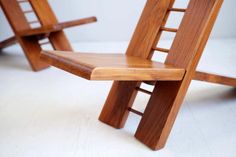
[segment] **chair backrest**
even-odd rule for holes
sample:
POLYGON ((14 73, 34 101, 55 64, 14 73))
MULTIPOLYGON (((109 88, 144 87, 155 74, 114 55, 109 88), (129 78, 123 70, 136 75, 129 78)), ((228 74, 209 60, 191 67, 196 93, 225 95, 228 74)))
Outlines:
POLYGON ((23 30, 30 29, 30 25, 27 20, 25 15, 22 10, 19 4, 19 3, 21 3, 16 0, 0 0, 0 3, 3 10, 14 32, 17 32, 23 30))
POLYGON ((183 8, 173 8, 175 0, 148 0, 142 14, 136 29, 126 53, 130 55, 136 56, 144 58, 151 58, 155 50, 166 52, 168 52, 168 54, 165 62, 179 67, 187 69, 191 67, 191 63, 197 64, 202 53, 209 36, 217 15, 222 4, 223 0, 189 0, 189 3, 187 9, 183 8), (177 32, 173 42, 171 48, 168 50, 156 47, 157 44, 163 31, 177 32), (178 29, 169 28, 165 28, 166 22, 169 16, 171 11, 179 12, 183 12, 184 14, 182 21, 178 29))
POLYGON ((29 0, 30 3, 32 7, 42 26, 50 25, 54 25, 54 24, 58 23, 58 21, 56 17, 47 0, 29 0))
POLYGON ((22 30, 26 30, 32 28, 30 24, 37 24, 38 26, 39 27, 57 24, 58 22, 47 0, 0 0, 0 3, 3 10, 14 32, 18 32, 22 30), (28 14, 33 14, 36 16, 37 20, 32 21, 28 21, 26 17, 27 15, 28 14), (24 5, 28 5, 32 8, 29 10, 24 10, 20 7, 24 5))

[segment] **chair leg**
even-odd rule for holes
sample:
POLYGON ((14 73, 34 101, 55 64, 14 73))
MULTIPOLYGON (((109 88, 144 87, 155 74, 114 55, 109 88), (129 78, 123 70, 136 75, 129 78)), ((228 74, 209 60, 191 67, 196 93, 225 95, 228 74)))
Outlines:
POLYGON ((196 72, 194 78, 193 78, 194 80, 203 81, 207 82, 220 84, 223 85, 232 86, 236 87, 236 78, 229 77, 213 74, 202 72, 196 72))
POLYGON ((186 93, 188 87, 190 83, 190 81, 186 82, 178 81, 172 81, 168 82, 157 82, 157 84, 154 89, 153 93, 146 108, 143 116, 136 132, 135 135, 136 138, 149 147, 154 150, 158 150, 164 147, 173 125, 181 105, 186 93))
POLYGON ((0 42, 0 50, 4 48, 8 47, 17 43, 17 40, 15 36, 11 37, 5 40, 0 42))
POLYGON ((40 58, 41 47, 40 46, 38 43, 38 41, 37 37, 33 36, 31 37, 18 37, 17 39, 19 43, 23 49, 26 56, 30 64, 33 71, 38 71, 46 68, 50 66, 44 62, 41 61, 40 58))
POLYGON ((128 81, 120 82, 122 81, 117 82, 114 82, 104 106, 99 118, 99 120, 105 123, 118 129, 121 128, 123 128, 128 117, 129 112, 127 108, 132 107, 134 100, 137 94, 137 90, 135 90, 136 87, 140 85, 140 84, 141 83, 132 81, 126 82, 128 81))
POLYGON ((68 51, 73 51, 73 50, 66 36, 63 31, 59 31, 57 32, 53 32, 49 35, 49 39, 52 45, 55 50, 68 51))

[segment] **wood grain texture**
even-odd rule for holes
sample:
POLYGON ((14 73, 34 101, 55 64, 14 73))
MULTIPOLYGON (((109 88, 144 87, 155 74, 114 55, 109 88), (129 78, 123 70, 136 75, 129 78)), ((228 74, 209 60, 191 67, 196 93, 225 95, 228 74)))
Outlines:
MULTIPOLYGON (((73 50, 63 30, 62 29, 85 24, 97 21, 95 17, 91 17, 67 22, 59 23, 56 17, 47 0, 30 0, 26 1, 8 0, 0 0, 0 4, 8 20, 10 25, 14 32, 17 41, 21 46, 30 63, 31 67, 34 71, 38 71, 49 67, 49 65, 42 62, 39 58, 41 49, 41 45, 39 44, 39 40, 46 38, 48 38, 52 47, 56 50, 72 51, 73 50), (27 20, 25 15, 26 12, 21 9, 20 4, 21 3, 30 4, 28 5, 32 6, 32 11, 37 15, 37 20, 31 22, 27 20), (41 23, 41 27, 37 28, 31 28, 30 23, 41 23)), ((12 45, 12 43, 8 40, 0 44, 4 47, 12 45)))
MULTIPOLYGON (((134 33, 129 46, 126 53, 131 56, 140 57, 146 59, 150 58, 150 51, 152 51, 152 43, 158 40, 156 36, 160 36, 160 32, 159 30, 168 13, 168 9, 173 5, 173 1, 165 0, 148 0, 145 6, 140 19, 134 33)), ((128 117, 129 113, 128 108, 132 107, 134 101, 136 97, 137 93, 136 87, 140 86, 141 82, 124 82, 120 81, 118 82, 114 82, 108 96, 101 113, 99 117, 99 120, 107 124, 116 128, 123 128, 128 117)))
POLYGON ((50 64, 84 78, 90 80, 122 80, 126 81, 141 80, 182 80, 185 73, 184 69, 175 68, 171 66, 165 64, 144 59, 137 57, 130 56, 121 54, 102 54, 80 53, 74 53, 55 51, 43 51, 41 58, 50 64))
POLYGON ((70 21, 59 23, 57 23, 53 25, 48 25, 37 28, 23 30, 17 33, 18 35, 23 37, 30 36, 45 34, 48 34, 52 32, 58 32, 63 30, 64 29, 76 26, 80 26, 81 25, 90 23, 95 22, 97 21, 96 17, 89 17, 87 18, 81 19, 70 21))
POLYGON ((143 116, 135 135, 135 137, 148 146, 153 150, 157 150, 163 148, 169 135, 188 88, 196 69, 198 63, 201 56, 206 43, 208 39, 217 15, 222 4, 222 0, 191 0, 180 27, 169 54, 168 55, 166 62, 167 63, 173 64, 179 67, 186 68, 186 73, 182 81, 177 81, 173 82, 165 81, 162 82, 158 81, 143 116))
POLYGON ((39 46, 37 37, 21 38, 23 37, 18 36, 18 32, 22 31, 23 30, 30 29, 30 26, 20 7, 20 6, 16 0, 0 0, 0 3, 2 8, 13 31, 18 42, 21 46, 31 66, 32 70, 37 71, 47 68, 49 65, 39 60, 39 57, 41 49, 40 44, 39 46))
MULTIPOLYGON (((55 25, 59 22, 58 21, 54 13, 47 0, 29 0, 30 3, 35 12, 35 13, 38 18, 40 22, 42 27, 50 27, 55 25)), ((62 29, 59 31, 53 32, 49 34, 49 41, 51 42, 52 46, 55 50, 71 51, 73 50, 71 45, 70 44, 68 39, 62 29)))
POLYGON ((207 82, 219 84, 224 85, 230 86, 234 86, 235 88, 236 84, 236 78, 224 76, 217 74, 212 74, 204 72, 197 71, 194 76, 193 79, 195 80, 207 82))

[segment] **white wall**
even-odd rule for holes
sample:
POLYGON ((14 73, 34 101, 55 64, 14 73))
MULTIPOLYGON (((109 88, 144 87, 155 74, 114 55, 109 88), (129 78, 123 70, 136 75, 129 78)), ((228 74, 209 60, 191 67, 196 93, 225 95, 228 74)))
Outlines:
MULTIPOLYGON (((66 31, 71 41, 128 41, 132 34, 135 26, 137 22, 146 0, 49 0, 49 1, 55 12, 60 22, 61 21, 71 20, 75 19, 89 16, 96 15, 99 21, 95 24, 93 24, 76 28, 70 29, 66 31)), ((215 38, 229 38, 236 37, 236 14, 235 10, 236 2, 235 0, 225 0, 224 4, 219 17, 212 36, 215 38)), ((12 34, 11 31, 3 14, 0 10, 0 40, 12 34)), ((173 16, 170 25, 175 24, 180 18, 180 16, 173 16)), ((180 6, 188 0, 177 0, 180 6)), ((170 35, 166 35, 165 39, 171 36, 170 35)))

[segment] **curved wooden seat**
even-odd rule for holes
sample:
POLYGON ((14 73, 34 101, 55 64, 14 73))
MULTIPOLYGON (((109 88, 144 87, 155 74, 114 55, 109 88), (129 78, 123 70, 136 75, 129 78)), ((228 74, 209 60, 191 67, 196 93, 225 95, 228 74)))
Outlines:
POLYGON ((162 63, 140 58, 141 57, 135 57, 124 54, 106 54, 84 53, 76 53, 56 51, 42 51, 41 58, 48 63, 54 66, 74 74, 89 80, 137 80, 149 80, 147 81, 156 80, 182 80, 186 70, 167 65, 162 63))

